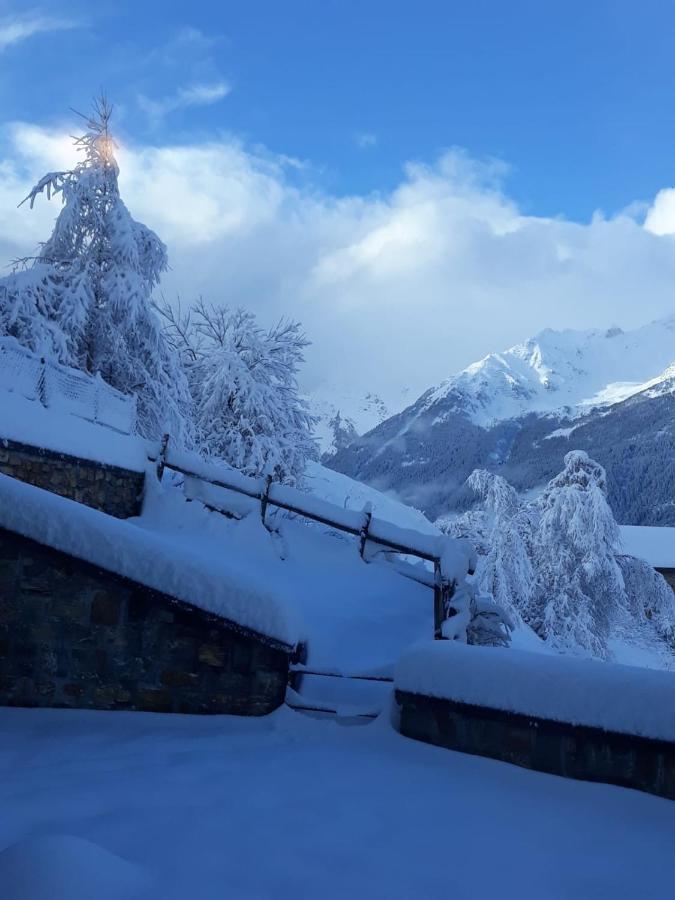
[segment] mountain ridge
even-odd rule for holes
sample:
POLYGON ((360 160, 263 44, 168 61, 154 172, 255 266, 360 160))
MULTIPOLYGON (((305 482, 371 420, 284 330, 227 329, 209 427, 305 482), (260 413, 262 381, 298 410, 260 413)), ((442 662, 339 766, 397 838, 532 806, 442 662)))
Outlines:
POLYGON ((337 451, 327 464, 380 489, 392 491, 433 518, 463 506, 463 481, 476 466, 500 472, 524 492, 539 487, 561 468, 562 458, 569 449, 586 449, 608 469, 611 503, 624 524, 675 524, 675 487, 675 440, 675 315, 626 332, 619 329, 557 332, 549 329, 505 351, 489 355, 422 394, 415 403, 337 451))

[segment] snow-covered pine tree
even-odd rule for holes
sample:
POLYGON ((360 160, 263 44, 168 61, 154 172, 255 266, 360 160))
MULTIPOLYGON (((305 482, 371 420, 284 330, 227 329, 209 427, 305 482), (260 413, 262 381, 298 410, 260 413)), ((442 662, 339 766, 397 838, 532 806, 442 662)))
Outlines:
POLYGON ((624 579, 628 608, 634 624, 641 623, 651 627, 661 639, 675 648, 675 597, 672 589, 663 576, 645 561, 631 556, 621 555, 617 558, 624 579))
POLYGON ((358 433, 354 424, 350 418, 342 416, 338 409, 333 417, 329 420, 328 424, 332 434, 332 446, 335 452, 345 449, 358 438, 358 433))
POLYGON ((605 658, 608 654, 606 641, 615 618, 625 609, 625 593, 623 576, 616 557, 619 540, 619 530, 606 499, 606 477, 604 469, 583 451, 571 451, 564 456, 564 470, 549 483, 538 503, 540 514, 534 537, 534 564, 536 572, 534 607, 537 612, 536 630, 554 646, 569 651, 584 651, 605 658))
POLYGON ((185 314, 164 301, 159 308, 166 320, 168 340, 180 354, 195 406, 198 443, 205 452, 225 460, 248 475, 270 474, 277 480, 295 485, 301 478, 308 459, 317 457, 318 449, 312 434, 315 420, 298 391, 297 376, 308 342, 298 323, 282 321, 267 331, 262 329, 251 312, 212 305, 200 300, 185 314))
MULTIPOLYGON (((619 530, 606 500, 606 483, 603 468, 580 451, 567 455, 564 471, 551 482, 541 499, 526 503, 502 477, 476 469, 466 483, 479 498, 479 504, 458 517, 439 521, 442 530, 456 538, 470 539, 478 551, 478 563, 474 579, 480 589, 495 598, 517 623, 519 617, 558 649, 578 652, 580 648, 600 656, 608 656, 606 638, 612 635, 624 641, 652 639, 675 647, 675 598, 665 579, 645 562, 619 552, 619 530)), ((469 643, 483 641, 466 626, 469 643)), ((448 629, 455 627, 449 619, 448 629)))
POLYGON ((132 218, 120 196, 114 146, 109 127, 112 108, 104 97, 99 98, 86 122, 86 133, 74 141, 82 157, 73 170, 47 173, 26 197, 32 207, 38 195, 60 196, 63 204, 50 239, 42 245, 37 256, 0 282, 0 332, 14 336, 29 349, 92 373, 99 372, 106 381, 123 392, 138 394, 138 431, 150 438, 168 430, 178 443, 191 443, 191 398, 175 354, 166 341, 149 297, 167 266, 166 248, 154 232, 132 218))
POLYGON ((476 577, 482 591, 492 596, 498 605, 508 611, 511 618, 517 621, 522 617, 527 620, 533 594, 534 574, 531 558, 533 517, 532 512, 522 501, 514 489, 503 477, 484 470, 474 470, 467 480, 467 485, 481 501, 481 511, 483 515, 483 532, 484 552, 479 554, 476 577))

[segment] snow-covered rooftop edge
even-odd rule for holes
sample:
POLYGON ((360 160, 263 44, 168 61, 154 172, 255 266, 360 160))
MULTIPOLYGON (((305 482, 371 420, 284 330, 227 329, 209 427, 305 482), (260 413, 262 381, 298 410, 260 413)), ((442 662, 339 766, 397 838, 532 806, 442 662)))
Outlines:
POLYGON ((651 565, 657 568, 675 568, 675 527, 665 527, 621 525, 620 529, 621 535, 621 549, 628 554, 643 559, 651 565))
POLYGON ((252 578, 249 584, 240 573, 234 573, 220 560, 207 567, 203 558, 197 559, 177 542, 134 524, 134 520, 121 520, 71 500, 4 475, 0 475, 0 527, 139 583, 219 616, 239 626, 290 647, 296 644, 301 635, 298 618, 269 592, 264 591, 252 578))
POLYGON ((625 666, 598 660, 532 653, 506 648, 470 646, 448 641, 436 641, 415 646, 403 654, 395 669, 395 687, 404 691, 551 720, 666 741, 675 741, 675 673, 625 666))

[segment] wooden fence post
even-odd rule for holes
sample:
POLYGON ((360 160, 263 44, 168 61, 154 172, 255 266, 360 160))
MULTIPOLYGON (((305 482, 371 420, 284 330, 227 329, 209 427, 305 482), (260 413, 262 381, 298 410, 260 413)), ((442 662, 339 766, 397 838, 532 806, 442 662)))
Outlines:
POLYGON ((102 381, 99 370, 94 375, 94 410, 93 421, 97 424, 99 415, 101 398, 100 396, 101 390, 101 383, 102 381))
POLYGON ((359 554, 363 560, 368 537, 368 533, 372 517, 372 512, 369 510, 364 513, 364 521, 359 534, 359 554))
POLYGON ((262 523, 266 528, 265 521, 266 513, 269 502, 269 498, 272 482, 272 475, 268 474, 266 477, 265 487, 261 497, 261 517, 262 523))
POLYGON ((440 561, 434 561, 434 639, 442 639, 442 623, 445 617, 444 586, 441 568, 440 561))
POLYGON ((160 447, 160 450, 157 461, 157 475, 158 481, 162 481, 163 476, 166 464, 167 451, 170 435, 167 433, 163 435, 160 447))
POLYGON ((37 384, 37 393, 39 402, 46 408, 48 404, 47 385, 46 381, 47 377, 47 363, 45 358, 41 358, 41 369, 37 384))

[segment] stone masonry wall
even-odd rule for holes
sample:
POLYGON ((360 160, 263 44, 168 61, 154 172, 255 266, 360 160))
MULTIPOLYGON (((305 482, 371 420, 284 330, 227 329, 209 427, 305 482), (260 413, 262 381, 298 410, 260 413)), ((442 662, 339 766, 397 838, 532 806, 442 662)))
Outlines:
POLYGON ((118 518, 126 518, 138 515, 143 492, 144 474, 43 449, 7 440, 0 440, 0 472, 103 511, 118 518))
POLYGON ((396 690, 396 698, 401 711, 400 732, 406 736, 461 752, 492 758, 536 770, 571 778, 616 784, 675 799, 675 744, 513 713, 396 690))
POLYGON ((153 591, 27 539, 0 529, 0 704, 12 706, 68 707, 192 713, 226 713, 260 715, 271 711, 283 703, 288 675, 290 649, 199 609, 153 591))

